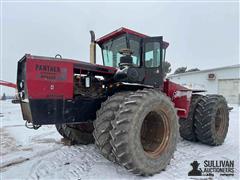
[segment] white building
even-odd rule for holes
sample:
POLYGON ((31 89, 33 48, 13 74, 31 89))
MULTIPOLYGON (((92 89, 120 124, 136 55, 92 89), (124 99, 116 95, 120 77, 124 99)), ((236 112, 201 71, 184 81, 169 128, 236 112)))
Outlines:
POLYGON ((227 99, 228 103, 239 104, 240 104, 240 64, 236 65, 217 68, 198 71, 182 73, 181 74, 171 75, 168 78, 172 81, 185 86, 189 87, 193 89, 203 89, 207 90, 207 94, 219 94, 223 95, 227 99))

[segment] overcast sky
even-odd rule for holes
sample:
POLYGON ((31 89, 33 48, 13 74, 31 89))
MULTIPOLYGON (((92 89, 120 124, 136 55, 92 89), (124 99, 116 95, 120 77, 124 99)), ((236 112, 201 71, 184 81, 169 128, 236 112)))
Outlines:
MULTIPOLYGON (((17 62, 26 52, 35 55, 54 56, 58 53, 65 57, 89 62, 89 43, 90 39, 89 30, 94 30, 98 38, 120 27, 126 27, 151 36, 157 36, 162 35, 165 41, 170 43, 167 53, 166 60, 172 64, 172 73, 178 66, 185 66, 192 68, 206 69, 211 68, 236 64, 239 64, 239 7, 237 3, 206 3, 192 3, 188 2, 182 3, 75 3, 11 3, 3 2, 2 13, 2 40, 3 50, 1 58, 2 64, 1 70, 3 75, 0 79, 15 82, 16 78, 17 62)), ((102 60, 98 49, 98 55, 97 62, 101 64, 102 60)), ((10 93, 15 92, 3 87, 3 91, 10 93)))

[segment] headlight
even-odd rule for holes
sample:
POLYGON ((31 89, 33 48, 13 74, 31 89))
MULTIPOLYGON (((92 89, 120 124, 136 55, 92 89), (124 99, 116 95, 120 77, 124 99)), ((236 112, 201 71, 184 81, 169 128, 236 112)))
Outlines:
POLYGON ((88 88, 90 87, 90 77, 86 77, 85 80, 85 87, 88 88))

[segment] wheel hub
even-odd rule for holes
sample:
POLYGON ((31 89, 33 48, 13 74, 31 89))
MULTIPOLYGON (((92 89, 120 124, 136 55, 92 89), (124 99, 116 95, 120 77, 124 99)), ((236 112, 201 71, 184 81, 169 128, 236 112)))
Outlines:
POLYGON ((150 111, 144 119, 141 129, 141 142, 143 149, 147 155, 153 158, 155 158, 161 155, 161 154, 167 146, 168 145, 170 130, 169 124, 167 119, 164 113, 159 113, 154 111, 150 111))

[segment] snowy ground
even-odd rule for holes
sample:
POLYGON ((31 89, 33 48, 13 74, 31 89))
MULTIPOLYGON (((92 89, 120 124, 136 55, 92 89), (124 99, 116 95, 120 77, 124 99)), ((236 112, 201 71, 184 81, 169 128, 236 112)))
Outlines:
MULTIPOLYGON (((0 112, 1 128, 0 126, 1 144, 1 149, 0 153, 1 157, 0 179, 82 179, 145 179, 144 177, 138 177, 129 173, 123 168, 110 162, 102 157, 97 149, 94 145, 82 146, 68 146, 61 142, 61 137, 56 131, 54 126, 44 126, 37 130, 33 130, 25 128, 22 118, 19 104, 13 104, 9 101, 0 101, 3 108, 0 112)), ((235 176, 231 177, 225 177, 215 174, 214 179, 239 179, 239 116, 240 108, 235 105, 233 110, 230 114, 230 123, 229 132, 224 144, 218 147, 211 147, 197 143, 191 143, 180 138, 177 149, 171 162, 167 169, 159 174, 145 178, 148 179, 197 179, 192 177, 188 177, 188 173, 191 169, 190 163, 196 160, 202 164, 204 160, 235 160, 235 176)), ((202 177, 206 179, 208 177, 202 177)))

